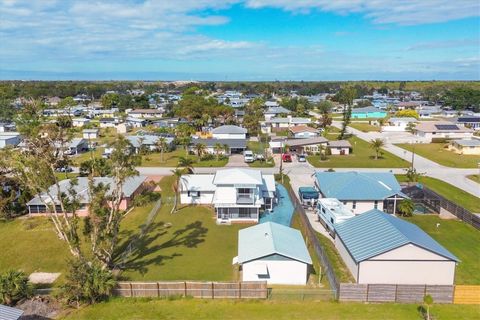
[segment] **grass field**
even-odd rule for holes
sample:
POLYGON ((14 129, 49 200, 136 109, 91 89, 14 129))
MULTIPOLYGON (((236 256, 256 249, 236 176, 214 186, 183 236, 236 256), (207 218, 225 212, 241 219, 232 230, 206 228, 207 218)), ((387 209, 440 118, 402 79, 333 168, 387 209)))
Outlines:
MULTIPOLYGON (((167 152, 163 154, 163 161, 161 161, 161 154, 157 152, 146 155, 142 157, 142 166, 149 167, 175 167, 178 165, 178 161, 180 157, 185 157, 185 151, 179 149, 171 152, 167 152)), ((198 161, 198 156, 194 155, 189 155, 187 156, 195 161, 193 165, 195 167, 223 167, 228 163, 228 159, 220 160, 202 161, 198 161)))
POLYGON ((469 175, 468 178, 473 181, 479 183, 480 183, 480 175, 476 174, 478 175, 469 175))
POLYGON ((325 168, 402 168, 410 166, 408 162, 382 149, 383 156, 377 160, 374 160, 374 150, 371 148, 369 143, 356 137, 351 137, 349 140, 352 146, 353 153, 349 155, 329 155, 327 160, 323 161, 320 160, 320 156, 311 156, 307 157, 308 162, 316 167, 325 168))
POLYGON ((171 214, 173 192, 172 187, 174 176, 163 178, 160 182, 164 202, 149 231, 140 243, 140 251, 132 256, 122 276, 132 280, 211 280, 216 281, 231 280, 236 276, 231 263, 233 257, 237 256, 237 238, 239 229, 246 225, 217 226, 211 209, 206 207, 198 206, 179 207, 180 211, 171 214))
MULTIPOLYGON (((218 319, 253 320, 257 319, 268 320, 296 319, 311 320, 315 319, 330 320, 348 319, 353 320, 384 320, 424 319, 418 309, 419 304, 374 304, 325 302, 320 301, 299 302, 247 301, 215 300, 185 299, 172 301, 126 298, 122 299, 118 298, 106 303, 102 303, 74 311, 65 318, 74 320, 89 319, 107 320, 138 319, 148 320, 153 319, 218 319)), ((471 305, 435 305, 430 309, 436 320, 449 319, 474 319, 480 317, 480 307, 471 305)))
MULTIPOLYGON (((451 201, 463 207, 468 210, 476 213, 480 213, 480 198, 474 196, 452 185, 437 179, 429 177, 424 176, 419 179, 420 183, 451 201)), ((406 182, 407 180, 405 175, 396 175, 397 180, 400 182, 406 182)))
POLYGON ((455 283, 467 285, 480 285, 480 245, 480 232, 473 227, 460 221, 452 220, 443 220, 434 215, 416 215, 410 218, 405 218, 405 220, 412 222, 416 224, 436 240, 460 259, 461 261, 457 266, 455 273, 455 283), (440 223, 440 228, 436 227, 436 223, 440 223))
POLYGON ((356 282, 340 256, 333 243, 323 235, 319 233, 315 233, 320 243, 325 250, 327 256, 332 265, 336 276, 340 283, 345 283, 356 282))
POLYGON ((427 144, 396 144, 400 147, 409 151, 413 151, 417 154, 421 156, 445 166, 451 167, 464 168, 478 168, 478 164, 480 160, 480 156, 476 155, 460 155, 445 148, 444 149, 445 143, 429 143, 427 144))
POLYGON ((374 131, 375 132, 379 132, 381 127, 372 125, 367 122, 353 122, 349 124, 349 126, 355 129, 359 130, 363 132, 370 132, 374 131))

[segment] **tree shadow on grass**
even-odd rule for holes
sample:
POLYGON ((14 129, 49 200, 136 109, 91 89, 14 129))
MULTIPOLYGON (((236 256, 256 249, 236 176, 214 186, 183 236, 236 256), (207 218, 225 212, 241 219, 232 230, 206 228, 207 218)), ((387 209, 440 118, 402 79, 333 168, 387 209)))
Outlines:
MULTIPOLYGON (((122 261, 122 257, 117 257, 123 271, 136 271, 143 275, 147 273, 151 265, 164 265, 167 260, 171 260, 175 258, 184 255, 176 252, 167 256, 162 254, 162 250, 174 247, 181 249, 181 247, 194 248, 204 241, 209 228, 204 227, 201 221, 195 221, 179 229, 172 232, 168 230, 172 226, 163 222, 152 223, 147 233, 143 237, 138 239, 133 234, 132 239, 134 242, 134 249, 130 255, 122 261), (157 243, 159 238, 166 235, 170 237, 165 241, 157 243)), ((127 244, 132 241, 126 241, 127 244)))

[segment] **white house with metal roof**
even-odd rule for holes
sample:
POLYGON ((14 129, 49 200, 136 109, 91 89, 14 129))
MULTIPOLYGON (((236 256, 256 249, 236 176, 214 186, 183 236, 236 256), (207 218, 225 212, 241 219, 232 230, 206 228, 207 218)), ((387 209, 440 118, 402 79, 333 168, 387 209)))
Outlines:
POLYGON ((393 173, 387 172, 315 172, 315 185, 323 197, 328 198, 335 198, 339 200, 356 215, 372 209, 382 210, 386 212, 395 212, 397 207, 397 202, 409 197, 402 193, 401 188, 393 173))
POLYGON ((311 123, 311 119, 309 118, 297 117, 293 117, 289 115, 283 118, 279 117, 274 117, 267 120, 261 122, 261 129, 262 133, 269 133, 279 131, 287 130, 290 128, 297 126, 305 126, 311 123))
POLYGON ((271 106, 273 107, 269 107, 264 113, 265 120, 269 120, 280 115, 286 115, 291 114, 291 111, 281 106, 271 106))
POLYGON ((403 132, 407 131, 407 129, 410 123, 417 123, 418 121, 416 118, 412 117, 392 117, 386 121, 386 125, 382 126, 381 130, 384 132, 403 132))
POLYGON ((357 282, 361 284, 396 284, 419 285, 454 285, 456 263, 460 260, 417 226, 404 220, 377 210, 372 210, 341 223, 335 224, 336 235, 335 240, 335 245, 345 264, 357 282))
POLYGON ((238 126, 232 125, 224 125, 213 129, 211 132, 214 139, 246 139, 247 129, 238 126))
POLYGON ((0 149, 4 148, 9 145, 14 147, 20 144, 21 140, 22 140, 19 132, 1 132, 0 135, 0 149))
POLYGON ((476 139, 461 139, 457 140, 451 140, 449 144, 448 149, 455 152, 459 154, 468 155, 480 155, 480 140, 476 139))
POLYGON ((183 204, 197 204, 212 205, 215 209, 216 217, 218 223, 244 222, 258 222, 261 211, 272 209, 276 202, 276 188, 273 174, 264 174, 259 170, 251 169, 235 168, 231 169, 218 170, 215 174, 199 174, 183 175, 180 180, 180 202, 183 204))
POLYGON ((97 139, 99 135, 99 129, 84 129, 82 132, 83 138, 89 140, 93 139, 97 139))
POLYGON ((308 279, 309 269, 312 264, 312 261, 300 231, 283 225, 271 222, 266 222, 239 231, 238 246, 238 256, 233 259, 234 264, 238 263, 241 267, 242 275, 242 281, 266 281, 270 284, 299 285, 305 285, 308 279))

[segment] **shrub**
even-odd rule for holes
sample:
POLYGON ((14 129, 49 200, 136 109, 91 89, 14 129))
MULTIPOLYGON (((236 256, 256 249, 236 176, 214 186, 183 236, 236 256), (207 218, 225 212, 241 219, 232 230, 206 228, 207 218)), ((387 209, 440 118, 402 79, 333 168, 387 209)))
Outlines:
POLYGON ((32 292, 32 289, 28 282, 28 278, 24 272, 14 270, 10 270, 0 275, 0 302, 7 305, 13 305, 17 302, 21 300, 30 296, 32 292))
POLYGON ((159 193, 152 191, 146 191, 139 195, 138 195, 135 197, 133 202, 135 206, 143 206, 152 202, 157 201, 161 197, 159 193))
POLYGON ((212 154, 206 154, 202 156, 200 160, 203 161, 210 161, 216 159, 216 156, 212 154))
POLYGON ((434 143, 445 143, 449 140, 448 139, 441 137, 434 137, 431 142, 434 143))

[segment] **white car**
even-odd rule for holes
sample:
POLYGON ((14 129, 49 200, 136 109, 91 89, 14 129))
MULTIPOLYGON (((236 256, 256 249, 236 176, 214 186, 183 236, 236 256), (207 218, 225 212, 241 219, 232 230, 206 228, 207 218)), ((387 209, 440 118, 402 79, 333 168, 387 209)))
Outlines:
POLYGON ((249 150, 245 151, 244 152, 244 162, 249 163, 251 163, 255 161, 255 158, 253 152, 249 150))

